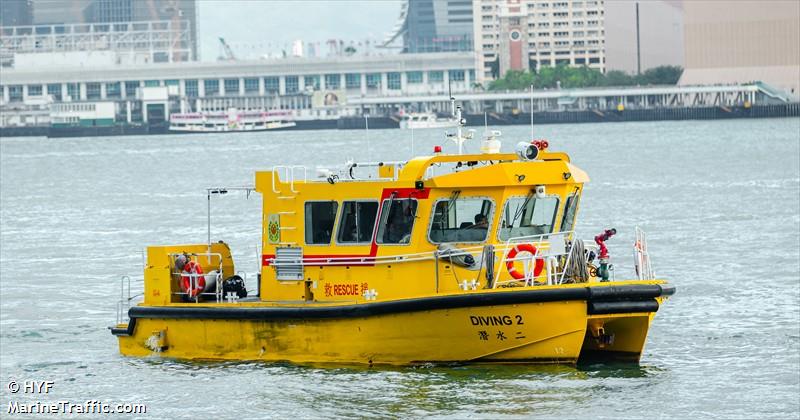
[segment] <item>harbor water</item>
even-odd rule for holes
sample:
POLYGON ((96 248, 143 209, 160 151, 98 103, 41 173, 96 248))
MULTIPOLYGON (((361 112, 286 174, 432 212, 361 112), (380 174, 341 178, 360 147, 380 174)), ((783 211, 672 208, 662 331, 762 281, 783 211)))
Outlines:
MULTIPOLYGON (((139 359, 120 357, 116 340, 105 327, 113 325, 122 275, 131 275, 135 294, 141 287, 143 247, 153 244, 206 242, 206 188, 253 184, 253 172, 281 165, 336 168, 347 160, 401 160, 431 151, 437 143, 452 151, 441 130, 320 131, 61 139, 0 138, 0 418, 10 418, 9 403, 100 402, 145 404, 148 412, 140 418, 423 418, 664 418, 785 419, 800 416, 800 118, 777 119, 535 126, 535 137, 548 139, 553 150, 563 150, 592 177, 581 203, 577 233, 585 240, 612 226, 620 233, 608 242, 617 279, 632 276, 632 246, 635 225, 646 231, 656 273, 676 286, 678 292, 658 311, 640 364, 568 366, 419 366, 415 367, 297 366, 288 364, 184 362, 154 357, 139 359), (11 382, 54 381, 50 392, 12 392, 11 382)), ((251 288, 259 263, 260 197, 234 192, 212 199, 212 239, 231 243, 238 269, 247 272, 251 288)), ((505 151, 530 137, 529 126, 502 127, 505 151)), ((466 149, 477 151, 482 128, 466 149)))

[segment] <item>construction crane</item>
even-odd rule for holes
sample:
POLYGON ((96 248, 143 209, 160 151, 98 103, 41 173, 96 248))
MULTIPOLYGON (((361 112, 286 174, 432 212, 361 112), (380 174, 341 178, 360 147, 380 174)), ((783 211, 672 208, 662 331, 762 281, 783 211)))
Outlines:
POLYGON ((219 61, 236 61, 236 58, 232 50, 223 37, 219 37, 221 52, 218 58, 219 61))

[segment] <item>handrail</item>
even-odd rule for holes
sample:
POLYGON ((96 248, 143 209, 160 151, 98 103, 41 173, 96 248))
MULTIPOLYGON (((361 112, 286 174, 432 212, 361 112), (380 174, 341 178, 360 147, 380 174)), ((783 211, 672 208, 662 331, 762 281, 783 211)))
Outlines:
MULTIPOLYGON (((507 258, 508 253, 504 253, 499 265, 501 267, 505 265, 508 261, 515 261, 520 260, 525 262, 525 281, 526 285, 531 285, 534 280, 532 265, 536 259, 543 259, 548 266, 547 259, 551 257, 566 255, 565 267, 569 264, 571 254, 574 247, 569 245, 569 249, 562 253, 543 255, 540 245, 535 254, 528 257, 519 257, 511 259, 507 258)), ((575 232, 571 231, 564 231, 562 232, 557 232, 534 235, 528 235, 508 238, 505 243, 504 249, 510 249, 512 244, 529 243, 542 243, 554 237, 566 239, 575 232)), ((547 272, 548 284, 563 284, 566 268, 560 273, 555 273, 547 272), (555 274, 559 274, 557 282, 554 282, 555 274)), ((519 281, 515 279, 502 282, 493 281, 493 288, 497 288, 498 284, 503 284, 516 282, 519 281)))
MULTIPOLYGON (((402 262, 407 262, 436 259, 439 250, 393 255, 356 257, 348 256, 316 257, 288 258, 279 258, 275 257, 267 259, 270 264, 276 266, 301 265, 308 266, 331 265, 358 265, 360 264, 369 265, 402 262)), ((520 242, 541 242, 544 237, 556 235, 565 237, 572 233, 572 230, 568 232, 558 232, 554 234, 547 234, 517 237, 509 239, 506 243, 495 248, 495 253, 501 252, 505 253, 513 247, 513 244, 520 242), (534 238, 540 238, 535 241, 534 238)), ((482 252, 484 245, 464 247, 449 252, 449 256, 471 255, 477 252, 482 252)))
POLYGON ((387 180, 397 181, 399 178, 399 174, 408 162, 406 161, 366 161, 364 162, 349 162, 345 164, 345 170, 350 178, 340 177, 336 182, 355 182, 364 181, 387 180), (374 178, 370 176, 366 179, 355 178, 352 171, 357 168, 378 168, 378 171, 374 178), (393 169, 391 177, 384 177, 380 176, 380 167, 392 167, 393 169))
POLYGON ((515 153, 498 153, 496 154, 461 154, 457 155, 441 154, 430 156, 422 156, 409 160, 406 166, 406 170, 403 173, 403 177, 399 177, 400 180, 416 181, 425 178, 428 168, 437 163, 455 163, 461 161, 515 161, 520 159, 515 153))
POLYGON ((272 167, 272 192, 279 195, 282 192, 276 188, 276 174, 279 179, 281 178, 281 170, 285 171, 285 175, 286 180, 289 184, 290 192, 297 194, 299 191, 295 189, 295 171, 302 170, 303 178, 303 182, 307 182, 307 169, 305 166, 297 165, 290 166, 278 165, 272 167))
MULTIPOLYGON (((197 279, 200 277, 206 277, 211 273, 184 273, 180 271, 173 271, 175 258, 181 255, 187 255, 196 261, 198 257, 206 256, 210 262, 212 257, 218 257, 219 261, 215 280, 216 284, 216 290, 212 293, 198 293, 195 297, 196 301, 198 295, 214 295, 218 304, 223 301, 222 291, 223 271, 222 269, 223 257, 221 253, 215 253, 207 252, 205 253, 169 253, 171 275, 186 276, 190 279, 190 287, 193 289, 197 287, 197 279)), ((184 295, 189 296, 189 292, 175 292, 176 295, 184 295)))
POLYGON ((650 257, 648 249, 646 236, 643 230, 636 226, 635 229, 635 240, 633 248, 634 254, 634 272, 640 280, 651 279, 655 279, 655 274, 652 268, 650 257))
POLYGON ((301 166, 295 165, 296 166, 291 166, 291 174, 290 189, 293 193, 297 193, 298 191, 294 189, 295 175, 295 170, 300 169, 302 169, 303 173, 303 182, 305 183, 307 180, 307 169, 305 166, 301 166))
POLYGON ((120 299, 116 305, 116 320, 118 325, 124 323, 127 318, 127 311, 130 307, 130 304, 133 299, 144 295, 143 292, 135 295, 131 295, 131 280, 130 276, 124 275, 120 277, 120 299), (125 293, 127 289, 127 298, 125 293))
MULTIPOLYGON (((545 276, 547 285, 557 285, 564 284, 571 266, 577 264, 586 264, 586 254, 590 253, 593 243, 588 242, 582 247, 574 246, 579 240, 583 245, 585 242, 574 237, 574 231, 566 231, 542 234, 513 237, 500 244, 484 244, 447 250, 446 256, 451 258, 459 256, 483 254, 487 245, 492 245, 492 256, 501 253, 499 261, 495 266, 500 268, 492 271, 491 279, 487 278, 492 288, 496 288, 500 285, 520 281, 516 279, 511 280, 497 281, 504 266, 511 261, 522 261, 526 263, 524 280, 527 285, 532 285, 534 280, 532 265, 535 259, 544 259, 546 270, 545 276), (534 243, 537 247, 537 254, 528 256, 523 255, 509 258, 507 252, 520 243, 534 243), (559 241, 564 241, 563 248, 559 241), (577 256, 576 252, 585 253, 577 256)), ((265 261, 269 264, 277 267, 284 266, 351 266, 376 265, 426 261, 436 261, 438 283, 438 261, 445 255, 439 249, 431 251, 393 255, 354 257, 350 256, 270 258, 265 261)), ((641 263, 633 269, 640 280, 646 280, 655 278, 649 258, 644 234, 637 226, 637 240, 642 246, 641 263)))
MULTIPOLYGON (((439 249, 432 251, 384 256, 374 256, 354 257, 350 256, 334 257, 313 257, 271 258, 266 261, 275 267, 289 266, 367 266, 426 261, 435 261, 438 276, 438 260, 445 256, 439 249)), ((548 252, 544 254, 538 253, 534 256, 521 256, 514 258, 508 258, 506 253, 518 243, 531 242, 543 242, 554 237, 565 239, 574 232, 570 231, 510 238, 503 244, 493 247, 492 255, 497 259, 497 254, 501 252, 500 267, 509 261, 523 261, 527 263, 532 262, 534 258, 544 258, 547 265, 547 285, 563 284, 566 273, 566 268, 572 258, 571 254, 574 248, 564 245, 564 251, 557 253, 548 252), (562 257, 566 257, 565 265, 561 266, 558 261, 562 257), (557 269, 564 266, 562 270, 557 269)), ((467 247, 448 250, 446 256, 450 258, 467 255, 483 254, 485 245, 467 247)), ((489 283, 494 289, 499 284, 518 282, 516 279, 500 282, 495 281, 499 275, 499 270, 493 272, 489 283)), ((533 284, 532 270, 526 265, 526 281, 529 286, 533 284)), ((542 249, 549 248, 538 245, 542 249)))
POLYGON ((280 178, 280 170, 283 169, 287 170, 287 179, 288 177, 288 167, 282 166, 274 166, 272 169, 273 174, 272 175, 272 192, 279 195, 280 191, 276 187, 276 182, 275 184, 276 176, 279 180, 280 178))

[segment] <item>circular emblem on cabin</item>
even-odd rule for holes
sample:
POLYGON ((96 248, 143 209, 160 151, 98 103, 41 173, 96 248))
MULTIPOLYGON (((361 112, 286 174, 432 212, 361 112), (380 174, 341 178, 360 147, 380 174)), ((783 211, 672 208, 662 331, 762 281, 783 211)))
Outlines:
POLYGON ((519 41, 521 38, 521 32, 518 30, 512 30, 509 35, 510 39, 513 41, 519 41))
POLYGON ((269 228, 269 232, 270 236, 276 236, 278 232, 278 227, 276 223, 270 223, 269 228))
POLYGON ((268 239, 270 243, 276 243, 280 242, 280 229, 278 215, 270 215, 269 218, 267 228, 268 239))

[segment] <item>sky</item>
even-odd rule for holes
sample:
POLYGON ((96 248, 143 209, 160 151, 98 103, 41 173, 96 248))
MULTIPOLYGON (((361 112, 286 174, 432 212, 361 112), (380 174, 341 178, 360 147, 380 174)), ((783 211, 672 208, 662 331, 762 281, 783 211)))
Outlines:
POLYGON ((299 38, 306 42, 319 42, 322 52, 328 52, 325 43, 328 39, 338 39, 359 42, 367 39, 382 40, 393 29, 398 20, 402 2, 398 0, 296 0, 292 1, 278 0, 197 0, 200 55, 201 61, 215 61, 221 52, 218 37, 223 37, 230 46, 237 58, 258 58, 267 53, 279 54, 284 49, 291 54, 291 42, 299 38))

